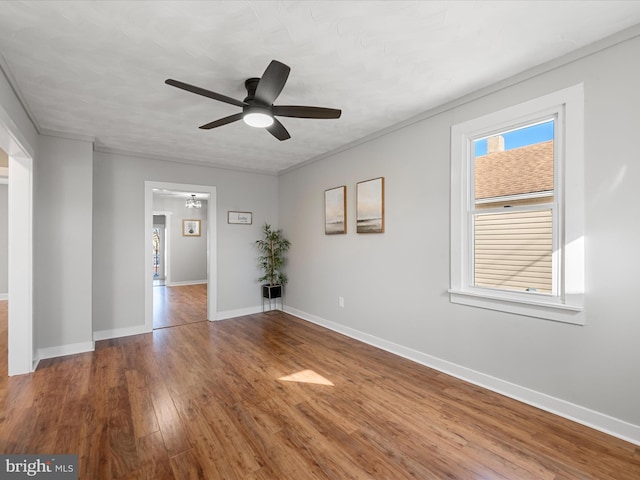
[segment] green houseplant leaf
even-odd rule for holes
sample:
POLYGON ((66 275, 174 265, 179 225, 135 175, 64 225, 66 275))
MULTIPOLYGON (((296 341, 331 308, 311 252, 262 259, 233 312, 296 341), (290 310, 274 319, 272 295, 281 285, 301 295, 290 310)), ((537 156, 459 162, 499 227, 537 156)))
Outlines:
POLYGON ((285 254, 291 244, 283 235, 281 229, 277 230, 272 230, 270 225, 265 223, 263 227, 263 237, 255 242, 260 254, 258 258, 258 262, 263 274, 258 280, 260 282, 265 282, 269 285, 285 285, 287 282, 287 276, 282 270, 285 263, 285 254))

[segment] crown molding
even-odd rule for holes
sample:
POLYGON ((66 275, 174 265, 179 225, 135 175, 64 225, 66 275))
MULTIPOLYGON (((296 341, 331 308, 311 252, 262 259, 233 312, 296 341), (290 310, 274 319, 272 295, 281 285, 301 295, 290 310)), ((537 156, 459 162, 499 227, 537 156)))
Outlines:
POLYGON ((41 129, 39 133, 42 135, 71 140, 82 141, 92 143, 96 141, 95 137, 87 135, 68 132, 62 132, 53 130, 45 129, 41 129))
POLYGON ((256 169, 229 166, 191 159, 179 159, 153 154, 119 149, 96 145, 96 137, 78 134, 42 129, 36 120, 21 92, 4 56, 0 52, 0 71, 5 77, 9 85, 38 134, 94 143, 94 151, 178 163, 202 166, 240 172, 276 176, 284 175, 290 172, 329 157, 333 156, 374 140, 396 131, 484 97, 594 54, 634 38, 640 36, 640 23, 610 36, 529 69, 436 107, 334 149, 282 170, 274 172, 256 169))
POLYGON ((169 157, 150 153, 114 148, 96 144, 94 142, 94 151, 107 154, 128 156, 138 158, 150 160, 192 165, 231 171, 237 172, 257 174, 269 176, 277 176, 279 172, 273 172, 262 170, 225 165, 193 159, 169 157))
POLYGON ((41 134, 41 129, 23 96, 5 58, 0 51, 0 71, 7 81, 8 85, 12 90, 18 101, 38 134, 41 134))
POLYGON ((605 38, 553 59, 463 96, 435 107, 413 117, 380 130, 354 141, 348 143, 342 146, 280 171, 277 175, 283 175, 310 164, 333 156, 374 140, 401 129, 436 116, 443 113, 536 77, 597 53, 640 36, 640 23, 605 38))

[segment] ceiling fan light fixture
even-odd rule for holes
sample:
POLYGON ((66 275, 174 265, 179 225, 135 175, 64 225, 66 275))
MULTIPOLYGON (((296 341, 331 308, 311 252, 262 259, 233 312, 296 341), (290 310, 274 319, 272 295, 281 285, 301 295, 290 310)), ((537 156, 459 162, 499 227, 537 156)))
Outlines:
POLYGON ((290 67, 276 60, 272 60, 269 64, 261 77, 252 77, 245 80, 244 84, 248 94, 242 101, 193 85, 172 79, 165 80, 166 84, 215 100, 242 108, 242 112, 227 116, 198 127, 203 130, 209 130, 242 120, 249 126, 257 128, 263 128, 280 142, 292 138, 282 123, 274 117, 286 117, 310 119, 336 119, 341 117, 341 110, 330 108, 308 106, 286 105, 273 105, 284 87, 290 72, 290 67))
POLYGON ((246 109, 243 116, 243 120, 247 125, 258 128, 263 128, 268 127, 272 125, 274 121, 273 117, 267 109, 256 107, 251 107, 246 109))

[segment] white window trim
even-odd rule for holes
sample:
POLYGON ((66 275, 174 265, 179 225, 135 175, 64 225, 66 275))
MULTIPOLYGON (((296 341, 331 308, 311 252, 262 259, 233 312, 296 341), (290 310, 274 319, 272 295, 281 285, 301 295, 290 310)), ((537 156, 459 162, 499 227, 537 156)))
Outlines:
POLYGON ((487 198, 480 199, 476 199, 476 204, 483 204, 503 202, 525 200, 531 199, 544 198, 553 195, 553 191, 540 191, 542 192, 537 192, 522 194, 503 196, 487 198))
POLYGON ((451 127, 451 269, 450 302, 533 317, 581 325, 585 325, 584 302, 585 285, 584 230, 584 84, 579 84, 451 127), (471 279, 471 231, 469 217, 473 177, 473 165, 469 160, 473 139, 510 128, 557 112, 557 128, 564 129, 562 134, 556 140, 556 184, 554 200, 557 204, 558 246, 554 247, 558 272, 556 295, 540 295, 507 291, 473 286, 471 279))

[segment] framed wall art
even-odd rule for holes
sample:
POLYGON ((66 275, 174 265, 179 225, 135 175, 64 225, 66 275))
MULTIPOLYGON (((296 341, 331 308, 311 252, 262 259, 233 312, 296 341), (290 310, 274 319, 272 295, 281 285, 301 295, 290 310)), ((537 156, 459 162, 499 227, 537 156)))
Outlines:
POLYGON ((252 225, 252 212, 228 211, 228 224, 237 224, 252 225))
POLYGON ((377 178, 357 183, 356 188, 356 233, 384 233, 384 177, 377 178))
POLYGON ((182 222, 183 236, 201 236, 201 220, 195 219, 183 219, 182 222))
POLYGON ((346 186, 341 186, 331 189, 325 190, 324 198, 325 202, 325 235, 342 234, 346 234, 346 186))

